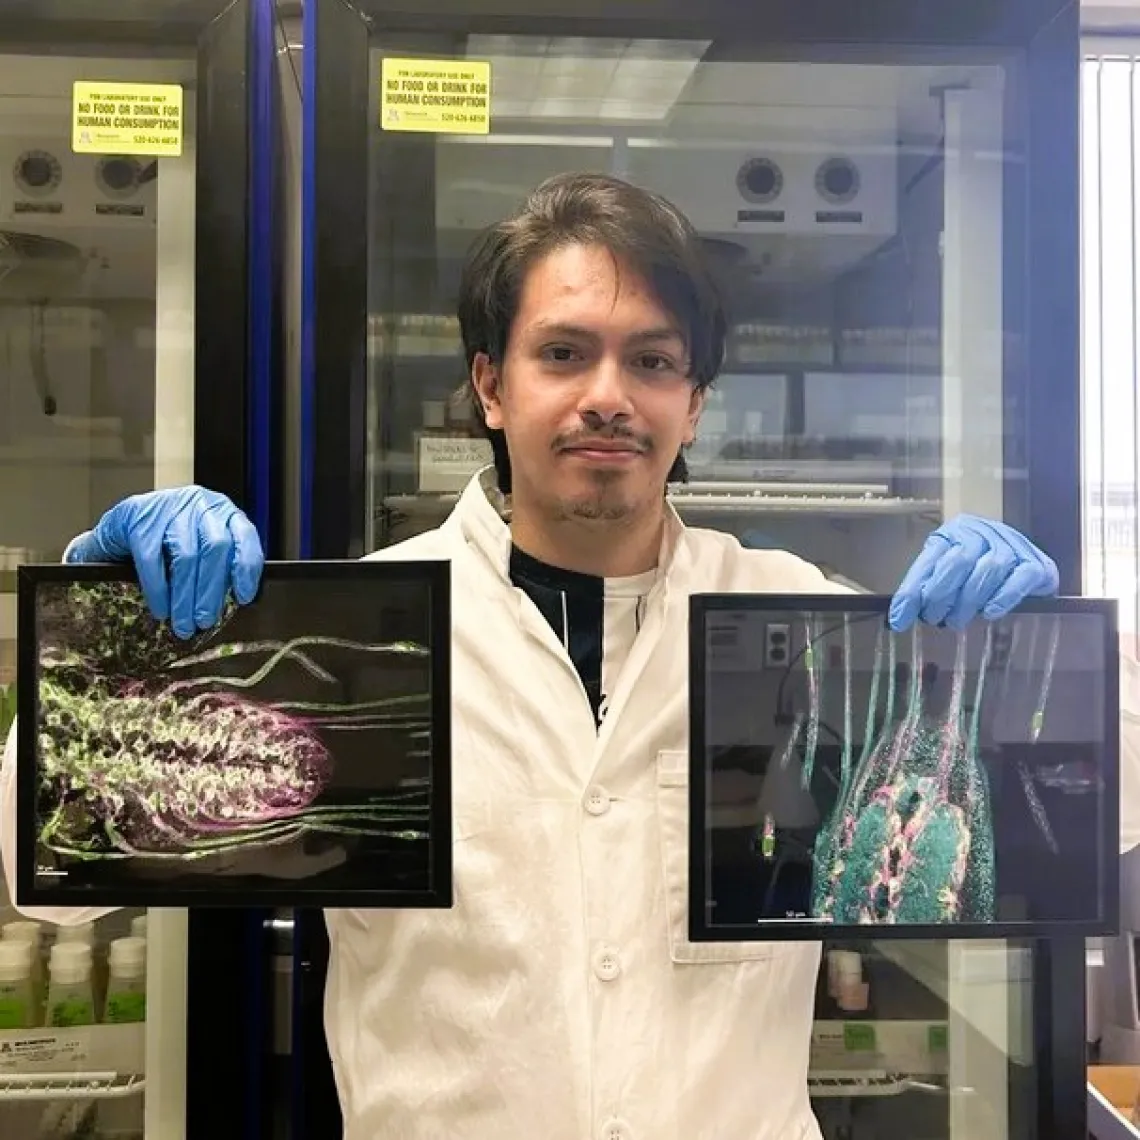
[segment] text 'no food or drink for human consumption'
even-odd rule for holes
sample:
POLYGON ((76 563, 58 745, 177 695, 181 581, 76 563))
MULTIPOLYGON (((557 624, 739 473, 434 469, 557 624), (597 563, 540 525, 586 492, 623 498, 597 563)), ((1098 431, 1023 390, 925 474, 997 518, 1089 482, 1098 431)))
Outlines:
POLYGON ((381 86, 381 128, 385 130, 428 133, 488 134, 490 129, 490 63, 485 61, 426 60, 401 58, 385 58, 382 63, 381 86))
POLYGON ((176 157, 181 155, 183 142, 183 88, 178 84, 118 83, 95 81, 77 81, 73 86, 73 150, 77 153, 176 157))

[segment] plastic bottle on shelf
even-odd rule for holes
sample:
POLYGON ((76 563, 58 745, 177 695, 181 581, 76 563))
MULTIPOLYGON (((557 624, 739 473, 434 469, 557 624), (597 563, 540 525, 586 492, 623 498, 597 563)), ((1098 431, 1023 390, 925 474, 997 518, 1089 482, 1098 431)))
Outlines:
POLYGON ((869 994, 869 983, 863 980, 863 966, 862 955, 857 951, 829 951, 828 958, 828 970, 829 992, 842 1011, 851 1013, 867 1011, 869 994))
POLYGON ((0 1030, 32 1028, 38 1021, 38 1009, 32 979, 34 945, 30 942, 16 939, 0 940, 0 1030))
POLYGON ((104 1018, 105 1023, 119 1023, 140 1022, 145 1020, 146 1002, 146 963, 147 945, 145 939, 131 936, 113 940, 110 945, 108 960, 109 973, 104 1018))
POLYGON ((55 942, 52 947, 49 960, 49 977, 47 1011, 47 1025, 55 1027, 69 1027, 94 1024, 95 1018, 95 1001, 92 980, 92 948, 85 942, 66 942, 55 942))
POLYGON ((137 938, 146 939, 147 935, 147 914, 144 913, 132 919, 131 926, 131 936, 137 938))
POLYGON ((90 922, 69 926, 59 926, 56 930, 55 941, 59 944, 71 942, 84 942, 94 946, 95 938, 94 922, 90 922))
MULTIPOLYGON (((31 980, 36 1009, 41 1014, 46 996, 45 971, 43 947, 42 924, 35 921, 21 920, 7 923, 0 930, 0 942, 24 942, 30 947, 31 961, 31 980)), ((35 1024, 40 1024, 38 1015, 35 1024)))
POLYGON ((17 715, 17 694, 15 681, 0 681, 0 746, 6 741, 9 730, 17 715))
POLYGON ((11 941, 18 940, 32 943, 38 947, 42 938, 42 924, 35 921, 21 920, 7 923, 0 927, 0 938, 5 941, 11 941))
POLYGON ((92 964, 92 986, 97 1009, 101 1007, 106 990, 106 963, 99 950, 96 940, 95 922, 91 921, 82 924, 56 927, 55 944, 83 944, 90 948, 92 964))

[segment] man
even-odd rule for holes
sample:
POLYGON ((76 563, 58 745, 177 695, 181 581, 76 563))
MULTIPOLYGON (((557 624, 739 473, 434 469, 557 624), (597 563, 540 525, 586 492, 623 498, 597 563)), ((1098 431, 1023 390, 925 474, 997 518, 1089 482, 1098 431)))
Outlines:
MULTIPOLYGON (((784 551, 745 550, 730 535, 685 528, 666 503, 665 483, 696 434, 704 397, 724 358, 725 318, 689 223, 667 202, 610 177, 570 175, 541 185, 518 214, 492 229, 474 248, 461 283, 459 312, 475 410, 492 440, 496 466, 474 479, 443 526, 371 557, 450 559, 453 579, 455 907, 447 912, 335 910, 327 915, 332 951, 327 990, 327 1032, 350 1140, 696 1140, 795 1140, 818 1136, 805 1083, 819 947, 800 944, 695 945, 686 938, 687 746, 686 599, 694 591, 813 592, 835 589, 816 568, 784 551)), ((253 527, 229 500, 198 487, 126 499, 69 547, 71 561, 133 558, 151 606, 183 635, 216 622, 227 586, 246 602, 255 594, 263 557, 253 527)), ((1009 527, 965 517, 935 531, 899 589, 890 619, 901 630, 917 619, 959 625, 979 614, 998 617, 1029 595, 1055 593, 1058 573, 1049 559, 1009 527)), ((4 765, 11 788, 14 752, 4 765)))

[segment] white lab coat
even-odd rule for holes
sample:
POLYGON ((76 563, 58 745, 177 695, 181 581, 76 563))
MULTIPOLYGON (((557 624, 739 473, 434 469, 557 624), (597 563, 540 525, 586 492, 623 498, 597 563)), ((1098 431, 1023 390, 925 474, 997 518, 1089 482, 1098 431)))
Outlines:
POLYGON ((561 643, 530 599, 508 581, 509 532, 479 481, 472 481, 446 524, 372 557, 451 559, 453 587, 455 908, 448 912, 333 911, 327 915, 332 947, 327 996, 327 1033, 347 1119, 346 1140, 505 1140, 542 1134, 543 1140, 793 1140, 817 1136, 806 1080, 819 949, 814 944, 692 944, 687 937, 687 597, 697 591, 835 591, 817 568, 783 551, 746 551, 730 535, 684 528, 670 513, 659 578, 599 731, 582 685, 561 643))
MULTIPOLYGON (((670 513, 659 581, 599 732, 575 670, 544 618, 507 576, 510 533, 488 498, 486 474, 470 484, 445 525, 370 557, 451 559, 453 586, 453 711, 455 906, 451 911, 332 910, 326 914, 332 947, 326 998, 326 1030, 346 1121, 345 1140, 508 1140, 540 1134, 544 1140, 818 1140, 806 1082, 819 947, 800 943, 692 944, 687 938, 687 598, 693 591, 840 592, 817 568, 785 552, 746 550, 728 535, 683 527, 670 513)), ((10 746, 4 776, 5 864, 11 869, 14 756, 10 746)), ((81 921, 96 914, 39 913, 50 920, 81 921)))

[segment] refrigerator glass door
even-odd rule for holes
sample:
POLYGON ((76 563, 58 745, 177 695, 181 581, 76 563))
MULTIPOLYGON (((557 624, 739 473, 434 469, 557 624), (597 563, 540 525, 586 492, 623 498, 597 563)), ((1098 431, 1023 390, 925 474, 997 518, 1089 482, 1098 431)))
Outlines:
POLYGON ((1038 233, 1047 213, 1026 169, 1031 158, 1062 171, 1051 211, 1074 182, 1076 157, 1055 141, 1051 153, 1037 149, 1037 116, 1024 109, 1048 73, 1062 86, 1070 74, 1041 51, 979 46, 827 53, 803 44, 776 51, 766 42, 543 35, 521 22, 511 34, 374 31, 369 48, 368 232, 364 550, 376 549, 439 523, 490 451, 455 394, 467 381, 455 305, 463 256, 478 232, 514 208, 545 177, 571 170, 608 171, 660 192, 681 207, 697 228, 723 283, 731 324, 728 359, 706 402, 696 441, 686 455, 690 481, 671 487, 670 498, 688 522, 732 531, 748 544, 785 547, 872 591, 891 590, 934 525, 965 511, 1026 528, 1062 562, 1065 580, 1075 586, 1078 533, 1075 489, 1049 498, 1058 465, 1076 471, 1078 433, 1066 411, 1077 400, 1076 306, 1051 328, 1052 357, 1042 356, 1032 335, 1046 299, 1059 311, 1070 292, 1029 278, 1065 264, 1060 236, 1038 233), (445 79, 431 78, 433 61, 467 69, 469 86, 486 74, 490 95, 447 96, 445 79), (1048 392, 1049 418, 1028 399, 1048 392))
MULTIPOLYGON (((218 13, 239 4, 107 1, 94 19, 75 20, 75 6, 44 1, 34 8, 0 2, 0 720, 6 737, 15 700, 16 566, 26 562, 59 562, 70 539, 89 528, 109 506, 128 495, 196 481, 241 496, 245 475, 244 408, 246 355, 244 104, 223 90, 228 81, 237 93, 245 66, 246 22, 218 13), (226 97, 219 109, 199 99, 203 85, 226 97)), ((121 911, 100 917, 90 929, 45 923, 29 928, 0 886, 0 942, 33 938, 30 1002, 21 978, 0 967, 0 1136, 34 1140, 98 1137, 102 1140, 184 1140, 187 1133, 187 912, 177 910, 121 911), (68 972, 55 945, 71 940, 90 944, 89 964, 68 972)))
MULTIPOLYGON (((1058 560, 1064 592, 1080 591, 1077 191, 1077 31, 1075 7, 1030 5, 974 4, 967 15, 935 5, 913 4, 905 28, 891 5, 838 6, 826 45, 787 4, 747 15, 714 0, 701 17, 663 2, 652 17, 616 0, 532 16, 511 0, 490 0, 475 14, 448 0, 366 6, 370 19, 334 0, 312 14, 317 62, 309 61, 312 293, 303 449, 304 549, 319 556, 360 555, 440 524, 489 452, 455 394, 467 381, 456 308, 462 257, 479 230, 506 215, 545 177, 571 170, 608 171, 665 194, 689 214, 722 278, 731 322, 727 367, 709 395, 684 483, 669 496, 687 522, 734 532, 746 545, 788 548, 866 591, 891 592, 933 528, 962 511, 1004 520, 1028 533, 1058 560)), ((826 1138, 978 1140, 1072 1133, 1084 1096, 1083 1058, 1066 1041, 1080 1038, 1084 1002, 1064 990, 1080 980, 1081 949, 1058 945, 1046 951, 998 941, 828 948, 819 984, 810 1086, 826 1138)), ((316 988, 306 1001, 316 1051, 316 988)))
MULTIPOLYGON (((15 688, 15 568, 20 562, 59 561, 69 539, 87 529, 114 502, 132 493, 194 481, 194 278, 196 163, 195 60, 4 53, 0 46, 0 352, 0 503, 0 590, 0 683, 15 688), (97 121, 136 118, 137 95, 158 94, 164 108, 180 97, 184 129, 164 147, 180 145, 181 154, 115 153, 77 153, 72 142, 79 110, 73 94, 76 81, 107 85, 107 113, 92 114, 97 121)), ((30 1033, 16 1026, 0 1030, 0 1134, 34 1138, 80 1135, 170 1137, 181 1137, 180 1089, 185 1062, 185 915, 160 910, 148 921, 145 1022, 54 1027, 38 1004, 30 1033)), ((94 931, 94 1018, 105 1023, 109 946, 130 933, 133 913, 121 912, 97 921, 94 931)), ((51 947, 62 929, 44 924, 41 944, 48 990, 51 947)), ((133 136, 136 130, 109 125, 106 129, 133 136)), ((20 918, 8 909, 4 922, 20 918)))

